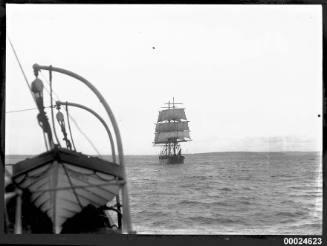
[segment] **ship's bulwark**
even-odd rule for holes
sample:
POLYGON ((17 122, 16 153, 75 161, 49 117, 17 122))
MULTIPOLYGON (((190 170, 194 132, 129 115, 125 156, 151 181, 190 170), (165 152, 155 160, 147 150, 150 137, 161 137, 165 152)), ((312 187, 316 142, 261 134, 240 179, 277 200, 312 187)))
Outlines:
MULTIPOLYGON (((144 233, 177 234, 248 234, 275 235, 282 234, 317 235, 322 233, 322 154, 318 152, 284 152, 280 153, 238 152, 227 152, 225 153, 213 153, 185 155, 185 164, 179 165, 167 165, 159 164, 158 155, 148 156, 126 156, 125 159, 131 207, 131 215, 134 229, 140 234, 144 233)), ((18 157, 13 155, 15 163, 18 157)), ((5 163, 13 163, 10 159, 5 163)))

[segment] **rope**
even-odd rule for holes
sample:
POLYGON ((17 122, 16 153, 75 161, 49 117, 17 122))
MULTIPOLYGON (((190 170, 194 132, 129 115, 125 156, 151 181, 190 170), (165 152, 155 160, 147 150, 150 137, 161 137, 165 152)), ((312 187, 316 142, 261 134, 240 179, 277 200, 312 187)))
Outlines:
POLYGON ((58 138, 55 127, 54 121, 53 106, 52 90, 52 73, 50 68, 49 72, 50 82, 50 98, 51 110, 52 126, 55 136, 57 143, 59 146, 60 148, 61 146, 61 145, 58 138))
POLYGON ((36 103, 35 99, 31 90, 31 88, 29 84, 28 80, 21 64, 17 54, 13 45, 9 37, 8 38, 8 39, 14 54, 20 68, 25 80, 31 94, 33 99, 34 99, 35 103, 36 103))
POLYGON ((102 157, 101 155, 93 143, 88 137, 80 128, 77 123, 74 119, 75 118, 72 118, 69 114, 69 116, 72 120, 75 125, 79 131, 86 139, 95 151, 97 154, 98 155, 101 157, 102 157))
MULTIPOLYGON (((27 77, 21 64, 19 59, 12 42, 11 41, 9 37, 8 38, 9 42, 14 54, 19 66, 25 80, 32 97, 37 107, 38 105, 38 104, 35 97, 34 96, 29 83, 27 77)), ((28 110, 23 110, 26 111, 28 110)), ((46 147, 47 149, 47 146, 46 147)))
MULTIPOLYGON (((17 54, 13 45, 9 37, 8 38, 8 39, 14 54, 27 85, 30 92, 35 103, 36 103, 35 97, 34 97, 29 83, 26 75, 21 64, 17 54)), ((52 80, 51 69, 50 72, 50 82, 49 82, 45 79, 50 85, 50 93, 46 87, 46 90, 50 96, 51 106, 47 106, 51 108, 52 118, 52 124, 53 130, 55 134, 56 139, 60 147, 61 147, 60 143, 57 136, 54 123, 53 110, 52 88, 52 80)), ((101 156, 99 152, 92 142, 88 137, 79 127, 77 123, 72 116, 68 114, 68 111, 67 113, 72 120, 79 131, 87 140, 99 156, 101 156)), ((29 108, 31 109, 27 109, 5 112, 8 113, 20 112, 37 109, 35 108, 29 108)), ((57 98, 59 98, 59 96, 55 93, 54 93, 57 98)), ((73 142, 74 148, 76 150, 74 143, 73 142)), ((40 76, 43 76, 42 72, 40 76)), ((48 146, 45 147, 48 148, 48 146)), ((72 139, 72 134, 71 137, 72 139)))
POLYGON ((27 111, 34 110, 38 108, 29 108, 29 109, 15 110, 5 112, 8 113, 13 113, 27 111))
MULTIPOLYGON (((42 77, 48 84, 50 88, 51 92, 45 87, 45 88, 47 92, 50 96, 54 94, 57 100, 61 100, 60 99, 57 93, 53 90, 52 85, 52 79, 50 83, 46 78, 41 71, 40 72, 40 73, 42 77)), ((76 146, 75 148, 74 142, 71 131, 70 123, 69 119, 69 115, 71 118, 73 116, 70 116, 67 111, 67 104, 66 106, 66 112, 68 125, 70 133, 70 138, 71 136, 72 143, 74 150, 75 152, 76 150, 76 146)))
MULTIPOLYGON (((50 87, 50 83, 46 77, 45 78, 45 74, 44 76, 41 70, 39 73, 40 75, 41 73, 42 78, 47 82, 49 87, 50 87)), ((60 99, 57 93, 52 89, 52 94, 54 94, 57 100, 61 100, 60 99)), ((48 89, 45 87, 46 90, 49 96, 50 96, 50 92, 49 89, 48 89)))
POLYGON ((62 162, 62 166, 66 175, 70 185, 72 188, 74 194, 79 205, 82 210, 83 208, 82 204, 80 200, 73 184, 71 180, 71 177, 69 175, 65 165, 62 162))
POLYGON ((76 150, 76 149, 73 138, 71 129, 69 117, 68 108, 67 102, 66 101, 66 105, 65 105, 67 121, 69 130, 70 136, 74 150, 75 152, 76 150))
MULTIPOLYGON (((15 110, 8 111, 5 113, 12 113, 21 112, 33 110, 37 109, 39 108, 27 108, 29 109, 15 110)), ((43 107, 45 108, 49 108, 52 106, 45 106, 47 107, 43 107)))
POLYGON ((67 137, 67 133, 66 131, 64 117, 60 110, 60 106, 57 106, 57 109, 58 111, 56 115, 57 121, 60 126, 62 133, 64 137, 63 139, 66 143, 66 147, 70 150, 71 150, 71 145, 70 141, 67 137))
MULTIPOLYGON (((51 99, 51 106, 47 106, 51 108, 52 114, 53 112, 53 107, 54 107, 52 103, 53 102, 52 98, 52 94, 54 94, 57 99, 60 99, 58 95, 52 88, 52 79, 50 76, 50 82, 48 81, 41 71, 39 72, 45 81, 49 84, 50 90, 50 91, 45 87, 46 90, 49 95, 50 95, 51 99)), ((101 157, 101 155, 95 146, 85 133, 81 130, 74 118, 67 112, 68 116, 68 121, 69 123, 69 118, 72 120, 78 130, 86 139, 98 155, 101 157)), ((28 86, 30 89, 30 86, 28 83, 28 81, 24 72, 19 61, 15 51, 9 39, 9 41, 15 54, 17 60, 19 64, 24 76, 28 86)), ((56 138, 59 144, 60 145, 55 129, 54 124, 52 121, 55 135, 56 138)), ((72 134, 71 137, 75 151, 76 151, 76 148, 73 141, 72 134)), ((32 96, 35 102, 35 99, 31 91, 31 89, 30 91, 32 96)), ((31 110, 33 109, 26 109, 28 110, 24 110, 24 111, 31 110)), ((52 119, 53 121, 53 117, 52 115, 52 119)), ((7 112, 10 113, 12 112, 7 112)), ((71 133, 71 128, 70 131, 71 133)))
MULTIPOLYGON (((66 112, 68 116, 67 119, 68 125, 69 123, 70 135, 71 133, 71 131, 69 118, 71 119, 78 130, 86 139, 98 155, 101 157, 101 155, 95 146, 85 133, 81 130, 77 123, 77 122, 69 112, 66 112)), ((43 75, 41 71, 40 72, 40 73, 44 80, 49 84, 51 92, 55 95, 58 100, 60 100, 59 96, 58 95, 52 88, 52 82, 49 82, 45 76, 43 75)), ((76 152, 76 147, 75 147, 72 135, 71 136, 71 138, 73 146, 76 152)), ((51 95, 51 94, 47 89, 48 94, 51 95)))
POLYGON ((47 152, 49 148, 48 147, 46 136, 46 135, 44 131, 42 131, 43 133, 44 140, 46 148, 46 150, 47 152))

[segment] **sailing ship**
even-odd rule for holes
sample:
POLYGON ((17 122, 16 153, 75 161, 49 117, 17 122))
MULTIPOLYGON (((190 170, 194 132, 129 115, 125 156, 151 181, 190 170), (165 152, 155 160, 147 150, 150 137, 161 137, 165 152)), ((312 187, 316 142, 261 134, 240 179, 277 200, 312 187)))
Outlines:
POLYGON ((120 133, 114 116, 108 104, 99 91, 88 81, 80 75, 64 69, 51 66, 42 66, 34 63, 33 67, 35 79, 30 85, 25 76, 38 111, 37 119, 44 136, 46 152, 13 164, 12 173, 8 173, 7 169, 5 204, 6 229, 8 233, 12 232, 17 234, 28 233, 133 233, 130 216, 127 186, 127 178, 124 165, 124 157, 120 133), (106 131, 110 141, 111 161, 96 156, 92 156, 78 152, 75 146, 70 125, 68 108, 72 106, 87 110, 100 120, 106 131), (96 112, 86 106, 75 103, 57 101, 54 106, 52 95, 52 82, 53 72, 64 74, 74 78, 83 83, 96 95, 104 107, 109 117, 114 134, 114 138, 107 124, 96 112), (38 76, 41 70, 49 71, 51 111, 50 121, 44 107, 43 83, 38 76), (55 122, 61 131, 61 138, 56 130, 55 122), (60 110, 66 108, 66 118, 60 110), (55 118, 54 110, 58 110, 55 118))
POLYGON ((155 132, 154 145, 162 145, 161 151, 159 155, 159 161, 163 163, 171 164, 175 164, 184 163, 185 158, 182 154, 182 150, 179 142, 185 142, 190 140, 188 121, 186 117, 184 108, 177 108, 175 104, 182 104, 180 103, 175 103, 174 97, 171 104, 169 100, 166 107, 161 107, 165 109, 160 111, 156 125, 155 132))

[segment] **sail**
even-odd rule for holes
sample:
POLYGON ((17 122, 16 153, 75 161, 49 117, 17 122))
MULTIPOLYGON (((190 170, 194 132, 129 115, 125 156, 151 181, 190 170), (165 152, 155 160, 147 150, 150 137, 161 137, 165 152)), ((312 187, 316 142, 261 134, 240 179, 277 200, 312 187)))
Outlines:
POLYGON ((179 120, 183 119, 186 120, 186 116, 185 113, 184 108, 173 108, 171 109, 167 109, 159 112, 158 122, 169 120, 179 120))
POLYGON ((154 141, 156 144, 159 143, 165 143, 169 141, 169 139, 174 138, 178 139, 176 140, 182 140, 180 141, 187 140, 184 138, 190 138, 189 133, 189 131, 172 131, 168 132, 157 132, 155 133, 155 137, 154 141))
POLYGON ((180 131, 189 130, 188 122, 186 121, 182 121, 180 122, 174 122, 158 123, 155 130, 157 132, 163 132, 176 131, 180 131))

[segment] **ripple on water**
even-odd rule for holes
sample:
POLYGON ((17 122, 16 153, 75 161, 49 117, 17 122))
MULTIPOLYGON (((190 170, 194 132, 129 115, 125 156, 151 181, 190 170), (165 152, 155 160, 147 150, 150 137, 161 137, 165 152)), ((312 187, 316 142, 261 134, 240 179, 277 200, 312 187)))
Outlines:
POLYGON ((222 217, 216 217, 214 218, 212 217, 196 216, 192 216, 188 218, 188 220, 194 222, 192 223, 197 223, 206 225, 219 224, 224 225, 229 224, 233 224, 241 222, 241 220, 232 218, 222 217))
POLYGON ((322 206, 313 206, 319 198, 322 205, 322 174, 314 174, 322 168, 317 153, 244 153, 216 153, 187 155, 183 165, 162 165, 157 162, 157 156, 135 156, 127 158, 128 162, 126 166, 128 179, 133 227, 137 229, 139 234, 145 231, 152 233, 166 233, 191 232, 195 234, 211 233, 252 234, 278 234, 293 233, 304 234, 321 232, 322 214, 322 206))

